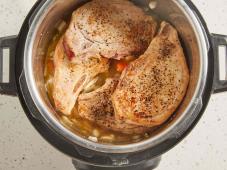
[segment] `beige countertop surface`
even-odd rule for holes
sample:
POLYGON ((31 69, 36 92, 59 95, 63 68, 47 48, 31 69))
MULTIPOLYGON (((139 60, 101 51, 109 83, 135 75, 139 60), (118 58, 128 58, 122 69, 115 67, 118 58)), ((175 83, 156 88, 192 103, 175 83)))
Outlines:
MULTIPOLYGON (((55 149, 44 140, 32 126, 26 117, 19 102, 18 98, 14 97, 0 96, 0 170, 74 170, 70 158, 55 149)), ((221 93, 212 96, 209 104, 202 118, 198 124, 194 129, 183 141, 170 151, 163 155, 161 164, 156 170, 227 170, 227 93, 221 93)), ((20 28, 26 15, 31 8, 35 1, 36 0, 0 0, 0 37, 18 34, 20 28)), ((227 34, 227 0, 193 0, 193 1, 200 11, 207 23, 210 32, 223 34, 227 34)))

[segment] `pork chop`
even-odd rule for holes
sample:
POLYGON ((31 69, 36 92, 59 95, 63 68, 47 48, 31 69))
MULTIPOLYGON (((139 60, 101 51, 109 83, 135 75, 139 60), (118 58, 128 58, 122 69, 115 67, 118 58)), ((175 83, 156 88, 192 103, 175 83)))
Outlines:
POLYGON ((152 41, 145 53, 137 59, 131 63, 129 65, 123 72, 121 76, 120 81, 112 97, 112 101, 114 106, 116 118, 120 120, 123 120, 128 123, 150 127, 156 126, 162 124, 170 117, 180 104, 186 92, 189 80, 189 73, 182 47, 178 38, 177 32, 168 22, 162 22, 160 30, 157 36, 152 41))
POLYGON ((68 53, 69 58, 76 56, 87 56, 99 54, 107 58, 120 59, 126 56, 143 54, 147 48, 153 37, 156 31, 157 24, 155 20, 150 16, 146 15, 139 7, 137 7, 131 2, 127 0, 92 0, 76 10, 73 14, 70 25, 65 34, 64 39, 68 53))
POLYGON ((112 78, 108 78, 103 86, 93 92, 82 94, 78 97, 78 112, 80 116, 89 120, 101 126, 112 130, 117 131, 128 134, 136 134, 134 133, 141 134, 151 129, 146 127, 129 124, 123 121, 124 120, 119 120, 115 119, 114 112, 114 111, 111 100, 111 96, 117 85, 118 81, 118 80, 112 78))
POLYGON ((71 61, 66 57, 63 43, 63 39, 61 39, 58 44, 55 50, 54 58, 54 62, 55 70, 53 82, 53 97, 56 109, 64 114, 68 115, 72 113, 71 112, 74 106, 78 96, 85 86, 90 82, 92 78, 101 73, 108 71, 109 63, 108 59, 102 57, 98 55, 91 56, 83 59, 78 57, 73 59, 73 61, 71 61))

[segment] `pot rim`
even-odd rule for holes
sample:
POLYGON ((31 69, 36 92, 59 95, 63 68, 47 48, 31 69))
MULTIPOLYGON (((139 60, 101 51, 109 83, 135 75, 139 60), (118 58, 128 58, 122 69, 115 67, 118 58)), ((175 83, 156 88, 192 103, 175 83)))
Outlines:
MULTIPOLYGON (((124 145, 120 145, 102 144, 93 142, 87 139, 81 137, 75 134, 63 126, 51 112, 50 108, 47 108, 41 97, 39 93, 38 88, 35 82, 34 74, 32 66, 32 51, 35 37, 39 26, 51 6, 54 2, 54 0, 47 0, 37 12, 34 18, 30 24, 30 28, 25 42, 24 59, 24 71, 26 80, 30 94, 34 102, 40 113, 46 122, 59 134, 71 142, 92 150, 108 153, 128 153, 140 151, 153 147, 161 143, 170 138, 177 138, 180 134, 186 130, 185 126, 189 118, 191 119, 192 116, 196 118, 197 114, 201 109, 203 105, 202 101, 202 97, 206 83, 207 74, 208 70, 208 61, 207 57, 208 53, 209 45, 205 31, 203 30, 203 26, 198 17, 187 4, 184 0, 180 0, 174 1, 179 8, 184 12, 194 29, 199 46, 201 59, 200 66, 200 73, 198 82, 196 88, 195 92, 192 98, 192 102, 187 106, 180 118, 164 131, 149 139, 136 143, 124 145)), ((190 127, 190 124, 186 126, 190 127)))

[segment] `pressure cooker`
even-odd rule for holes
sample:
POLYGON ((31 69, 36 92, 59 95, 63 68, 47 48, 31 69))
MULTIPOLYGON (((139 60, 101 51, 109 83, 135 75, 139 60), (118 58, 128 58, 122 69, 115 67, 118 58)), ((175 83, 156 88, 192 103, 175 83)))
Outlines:
POLYGON ((172 118, 167 122, 150 138, 141 142, 124 145, 103 144, 90 141, 72 132, 63 126, 59 121, 47 95, 44 83, 44 63, 46 48, 48 43, 53 36, 55 30, 55 26, 59 21, 68 17, 77 8, 85 3, 85 0, 38 0, 27 16, 18 36, 13 36, 0 38, 0 94, 15 96, 19 97, 22 106, 28 118, 39 133, 46 140, 57 149, 71 157, 76 168, 80 170, 97 169, 121 169, 140 170, 151 169, 157 167, 159 163, 161 155, 166 152, 177 144, 190 132, 200 119, 207 105, 212 94, 227 91, 227 80, 220 80, 219 57, 219 46, 227 46, 227 36, 210 33, 202 16, 190 0, 131 0, 137 5, 144 9, 148 13, 155 13, 161 18, 171 23, 178 31, 187 60, 190 71, 190 81, 187 93, 181 104, 172 118), (3 49, 10 49, 10 62, 9 83, 2 82, 3 74, 3 49))

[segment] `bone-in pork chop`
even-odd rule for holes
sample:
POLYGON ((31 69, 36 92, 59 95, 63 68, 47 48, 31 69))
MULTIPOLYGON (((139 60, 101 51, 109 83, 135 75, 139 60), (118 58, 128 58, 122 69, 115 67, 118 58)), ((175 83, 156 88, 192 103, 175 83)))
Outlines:
POLYGON ((178 38, 177 31, 169 24, 165 22, 162 22, 160 30, 157 36, 152 41, 145 53, 136 60, 129 64, 122 74, 120 81, 112 97, 112 101, 115 109, 116 118, 133 124, 151 127, 164 123, 177 108, 181 102, 185 94, 189 80, 189 73, 182 47, 178 38))
POLYGON ((118 81, 118 80, 112 78, 108 78, 103 86, 93 92, 82 94, 78 97, 78 112, 80 116, 89 120, 101 126, 112 130, 117 131, 128 134, 134 134, 136 133, 141 134, 151 129, 141 126, 140 126, 129 124, 121 120, 117 120, 114 115, 114 111, 111 100, 111 96, 117 85, 118 81))
POLYGON ((108 71, 109 63, 108 59, 102 57, 98 55, 96 55, 81 59, 81 58, 77 57, 71 60, 65 55, 65 51, 62 38, 58 44, 55 50, 54 59, 54 64, 55 68, 54 79, 53 86, 54 84, 53 92, 53 96, 56 109, 64 114, 68 115, 72 113, 71 112, 76 102, 78 96, 83 89, 94 77, 100 73, 108 71))
POLYGON ((127 0, 92 0, 76 10, 73 14, 69 28, 68 28, 64 37, 65 44, 67 45, 69 59, 76 56, 87 56, 99 54, 107 58, 121 59, 123 57, 136 54, 137 55, 144 53, 151 41, 156 31, 157 24, 155 20, 150 16, 146 15, 139 7, 137 7, 131 2, 127 0))

